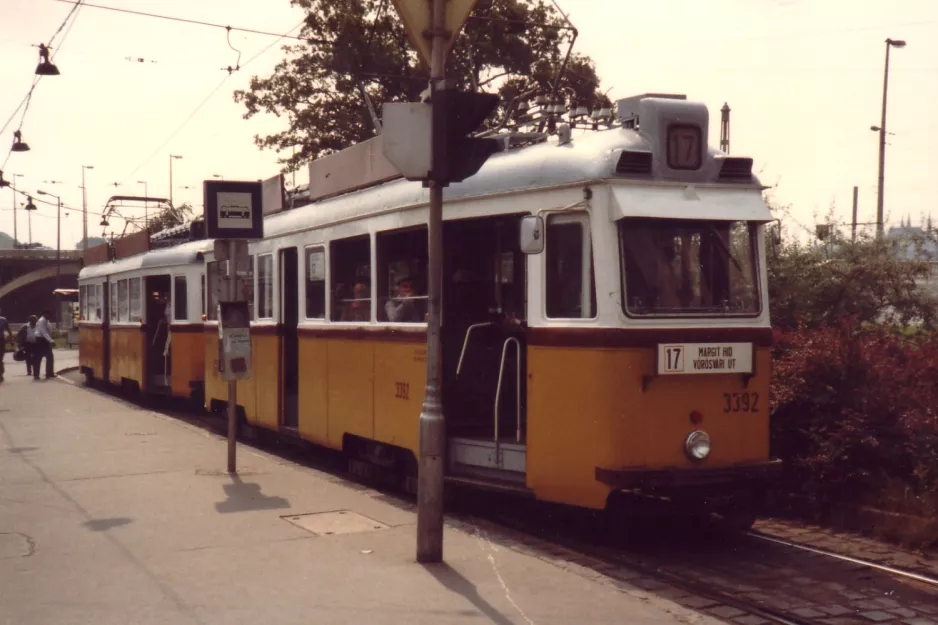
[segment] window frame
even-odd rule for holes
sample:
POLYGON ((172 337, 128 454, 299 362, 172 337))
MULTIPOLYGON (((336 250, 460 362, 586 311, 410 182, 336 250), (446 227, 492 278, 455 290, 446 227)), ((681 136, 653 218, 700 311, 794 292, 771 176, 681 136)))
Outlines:
POLYGON ((366 241, 368 245, 368 275, 369 295, 368 320, 346 321, 336 318, 334 308, 340 304, 337 298, 329 297, 330 307, 327 311, 329 322, 347 325, 361 325, 374 323, 375 317, 375 294, 376 290, 375 279, 375 238, 369 233, 348 236, 331 240, 328 245, 329 271, 328 275, 330 290, 334 289, 336 282, 334 273, 337 269, 335 246, 343 246, 353 241, 366 241))
POLYGON ((104 283, 95 284, 96 301, 95 320, 99 322, 104 322, 106 310, 105 302, 104 283))
POLYGON ((324 321, 328 319, 330 308, 330 262, 326 244, 320 243, 304 246, 303 249, 304 269, 303 292, 303 319, 310 321, 324 321), (323 294, 323 313, 321 317, 309 317, 309 286, 310 282, 309 273, 309 261, 311 253, 314 253, 320 250, 323 254, 324 276, 322 280, 324 293, 323 294))
POLYGON ((110 294, 108 310, 109 310, 108 319, 109 322, 119 322, 119 294, 118 281, 109 281, 109 286, 110 294))
POLYGON ((542 304, 544 319, 570 322, 575 321, 581 322, 594 321, 599 317, 598 300, 590 214, 584 210, 574 212, 552 212, 547 214, 545 220, 545 246, 543 254, 542 304), (586 295, 586 303, 591 309, 591 315, 578 317, 562 316, 551 316, 548 312, 549 266, 548 260, 549 250, 549 229, 552 224, 565 225, 574 223, 581 225, 582 240, 584 244, 581 253, 581 280, 580 293, 581 305, 585 304, 583 284, 588 281, 590 287, 586 295))
POLYGON ((377 232, 374 238, 374 246, 373 260, 375 280, 373 295, 375 310, 375 322, 383 324, 399 325, 405 327, 424 326, 428 324, 426 317, 429 312, 429 263, 428 224, 420 223, 415 225, 377 232), (385 308, 388 300, 392 298, 392 285, 390 279, 390 271, 391 261, 388 257, 389 252, 383 249, 382 243, 388 239, 403 235, 412 237, 415 233, 419 234, 419 238, 424 242, 423 256, 418 259, 422 266, 423 275, 417 277, 411 276, 414 283, 421 282, 423 287, 424 295, 414 296, 423 302, 425 317, 417 321, 393 321, 388 318, 385 308))
POLYGON ((118 287, 118 323, 125 323, 129 322, 129 304, 130 304, 128 279, 124 278, 117 281, 118 287))
POLYGON ((189 321, 188 288, 188 277, 184 274, 178 274, 172 276, 173 321, 189 321), (184 316, 180 318, 178 314, 180 302, 184 303, 184 316), (178 283, 182 279, 183 286, 182 291, 184 297, 180 298, 179 293, 178 283))
POLYGON ((254 272, 254 296, 255 300, 254 313, 254 318, 257 320, 273 321, 275 317, 274 302, 275 283, 276 275, 275 271, 274 254, 271 252, 267 253, 257 254, 254 263, 255 268, 254 272), (269 314, 262 314, 261 303, 261 298, 265 296, 261 288, 261 269, 269 260, 269 277, 266 277, 266 282, 265 286, 269 287, 270 300, 269 305, 269 311, 263 311, 269 314))
MULTIPOLYGON (((745 222, 749 228, 749 240, 753 279, 755 283, 754 293, 756 297, 756 307, 754 311, 742 313, 684 312, 673 314, 651 313, 641 314, 631 310, 628 303, 625 244, 622 231, 622 222, 632 218, 625 218, 614 221, 619 259, 619 287, 621 292, 620 303, 621 310, 628 318, 638 320, 683 319, 757 319, 765 313, 767 305, 764 290, 765 284, 762 278, 762 242, 763 224, 757 221, 740 219, 734 220, 700 219, 681 219, 667 220, 660 217, 661 221, 704 223, 727 221, 731 224, 738 222, 745 222)), ((640 218, 658 220, 658 218, 640 218)))
POLYGON ((145 285, 142 277, 139 276, 128 279, 128 289, 129 307, 128 318, 130 323, 143 323, 144 310, 143 303, 143 298, 145 285), (137 286, 137 295, 134 299, 133 288, 135 283, 137 286), (136 305, 137 316, 134 315, 134 305, 136 305))
POLYGON ((79 319, 83 321, 87 319, 87 285, 80 285, 79 290, 79 297, 80 301, 79 308, 79 319))

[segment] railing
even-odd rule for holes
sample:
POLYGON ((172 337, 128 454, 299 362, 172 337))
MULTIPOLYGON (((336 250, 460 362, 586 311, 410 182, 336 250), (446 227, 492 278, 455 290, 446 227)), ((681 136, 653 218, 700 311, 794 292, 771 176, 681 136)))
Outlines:
POLYGON ((456 376, 459 376, 464 361, 464 357, 467 349, 472 331, 478 328, 496 325, 492 322, 485 322, 471 325, 467 330, 457 366, 456 376))
POLYGON ((506 357, 509 345, 513 343, 516 349, 516 411, 517 415, 516 432, 516 443, 521 443, 521 350, 520 343, 515 337, 509 337, 503 345, 494 405, 494 439, 497 463, 501 464, 500 452, 499 429, 499 408, 506 357))

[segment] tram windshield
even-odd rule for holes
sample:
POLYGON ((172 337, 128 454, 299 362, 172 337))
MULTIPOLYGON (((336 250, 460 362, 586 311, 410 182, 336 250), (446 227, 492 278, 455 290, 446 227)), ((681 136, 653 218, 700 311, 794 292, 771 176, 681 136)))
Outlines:
POLYGON ((757 225, 742 221, 698 221, 646 218, 627 218, 619 221, 625 312, 631 316, 748 316, 758 314, 760 308, 756 249, 757 225))

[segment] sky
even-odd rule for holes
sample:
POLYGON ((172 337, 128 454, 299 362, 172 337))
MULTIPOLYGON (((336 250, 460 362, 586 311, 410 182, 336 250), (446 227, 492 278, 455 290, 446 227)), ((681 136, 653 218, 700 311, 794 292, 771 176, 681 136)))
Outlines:
MULTIPOLYGON (((648 92, 679 93, 709 106, 711 145, 719 142, 719 107, 731 106, 731 154, 755 158, 755 168, 778 204, 786 207, 785 233, 803 237, 834 208, 834 220, 846 224, 851 220, 852 188, 859 186, 859 222, 875 221, 879 135, 868 128, 880 123, 886 37, 907 40, 907 47, 891 52, 888 110, 885 202, 888 224, 896 224, 908 214, 916 224, 922 214, 938 214, 926 180, 937 162, 933 146, 938 145, 938 116, 933 114, 938 91, 938 2, 927 0, 663 0, 627 3, 618 0, 557 0, 579 32, 575 50, 591 57, 612 100, 648 92)), ((280 130, 284 121, 263 114, 244 121, 243 106, 232 101, 233 90, 246 87, 251 75, 267 75, 282 57, 282 39, 232 30, 230 42, 240 52, 241 70, 230 74, 222 68, 238 63, 224 29, 137 16, 85 6, 54 41, 53 58, 62 75, 43 78, 34 91, 21 131, 32 151, 7 156, 22 110, 0 136, 0 161, 5 177, 40 200, 56 200, 35 194, 39 189, 61 196, 64 206, 61 223, 62 248, 72 248, 82 235, 82 165, 94 167, 85 171, 89 236, 101 236, 100 213, 108 196, 143 194, 169 196, 170 154, 183 156, 172 161, 174 203, 201 205, 201 182, 216 175, 231 179, 263 179, 278 173, 277 153, 257 149, 252 136, 280 130)), ((33 81, 39 43, 49 41, 73 6, 58 0, 0 0, 0 123, 5 123, 21 102, 33 81)), ((94 0, 97 4, 276 33, 296 32, 304 14, 284 0, 94 0)), ((40 209, 32 213, 32 240, 56 246, 56 207, 35 202, 40 209)), ((13 234, 12 192, 0 190, 0 230, 13 234)), ((29 241, 27 213, 17 210, 19 240, 29 241)), ((115 219, 110 229, 119 233, 124 225, 115 219)), ((299 172, 295 183, 306 183, 306 174, 299 172)))

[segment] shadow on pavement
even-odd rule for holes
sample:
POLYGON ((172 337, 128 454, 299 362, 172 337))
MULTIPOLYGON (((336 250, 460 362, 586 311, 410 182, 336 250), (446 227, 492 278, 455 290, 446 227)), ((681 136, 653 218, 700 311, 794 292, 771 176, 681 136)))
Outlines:
POLYGON ((446 588, 464 597, 493 623, 497 625, 513 625, 513 621, 505 616, 478 594, 476 586, 448 564, 446 562, 422 565, 432 575, 446 588))
POLYGON ((131 523, 133 519, 122 517, 113 517, 115 518, 93 519, 82 524, 92 531, 100 532, 131 523))
POLYGON ((263 494, 259 484, 242 481, 238 475, 231 475, 232 483, 223 485, 227 500, 214 504, 218 513, 227 513, 258 510, 266 510, 287 508, 291 505, 287 499, 277 496, 268 496, 263 494))

